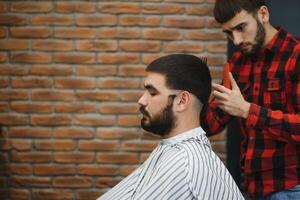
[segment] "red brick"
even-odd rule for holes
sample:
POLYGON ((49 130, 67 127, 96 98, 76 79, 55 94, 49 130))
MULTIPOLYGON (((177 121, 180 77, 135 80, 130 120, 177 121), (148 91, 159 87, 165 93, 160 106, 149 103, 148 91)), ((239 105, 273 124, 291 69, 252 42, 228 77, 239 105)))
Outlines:
POLYGON ((27 100, 29 97, 28 91, 15 90, 13 91, 1 91, 0 94, 0 100, 27 100))
POLYGON ((133 27, 134 28, 107 28, 99 30, 99 38, 104 38, 109 39, 107 38, 118 39, 136 39, 141 37, 141 30, 142 29, 133 27))
POLYGON ((135 128, 98 128, 96 133, 97 137, 104 139, 128 139, 137 138, 138 136, 137 129, 135 128))
POLYGON ((52 165, 46 164, 35 164, 33 170, 34 168, 34 174, 37 175, 49 176, 50 175, 75 175, 75 166, 73 165, 69 165, 51 164, 52 165))
POLYGON ((15 162, 29 163, 34 162, 34 163, 49 162, 52 160, 52 157, 50 152, 17 152, 15 151, 11 153, 11 160, 15 162))
POLYGON ((9 80, 7 79, 0 79, 0 88, 4 88, 8 87, 9 83, 9 80))
POLYGON ((115 116, 101 116, 94 114, 82 114, 80 115, 75 115, 74 118, 74 122, 72 122, 76 125, 89 126, 104 126, 115 125, 116 120, 115 116))
POLYGON ((95 112, 96 110, 96 104, 88 103, 56 103, 55 107, 55 111, 57 112, 74 113, 82 113, 95 112))
POLYGON ((108 166, 101 165, 101 167, 100 167, 96 165, 78 165, 77 172, 78 170, 78 174, 82 175, 99 176, 109 176, 116 175, 117 173, 117 167, 112 165, 108 166))
POLYGON ((137 153, 98 153, 96 156, 96 161, 100 163, 117 164, 133 164, 138 163, 139 158, 137 153))
POLYGON ((9 30, 9 32, 12 37, 23 38, 46 38, 50 36, 51 35, 51 31, 49 28, 45 27, 11 27, 9 30))
POLYGON ((0 27, 0 37, 5 37, 7 34, 7 28, 3 27, 0 27))
POLYGON ((101 12, 102 13, 110 13, 117 14, 126 13, 130 13, 135 14, 140 12, 141 11, 140 4, 138 3, 127 3, 129 2, 124 3, 116 2, 117 3, 114 2, 110 3, 99 3, 99 9, 101 12))
POLYGON ((218 30, 218 31, 194 30, 188 30, 190 31, 186 31, 186 37, 187 39, 198 40, 214 40, 212 41, 221 40, 225 40, 226 38, 225 34, 218 30))
POLYGON ((151 29, 147 28, 149 29, 144 29, 143 33, 143 37, 146 39, 150 39, 167 40, 178 40, 182 38, 182 34, 179 30, 173 29, 166 29, 156 28, 151 29))
POLYGON ((127 103, 101 103, 99 107, 99 112, 101 113, 108 114, 129 113, 137 113, 139 109, 138 108, 138 104, 136 103, 129 103, 125 102, 127 103))
POLYGON ((3 50, 21 50, 28 49, 29 47, 29 41, 25 40, 17 39, 7 39, 3 40, 0 40, 0 49, 3 50))
POLYGON ((71 138, 75 139, 92 138, 94 136, 95 132, 94 130, 89 128, 75 127, 74 128, 70 127, 66 127, 64 128, 59 128, 55 129, 53 133, 55 138, 71 138))
POLYGON ((27 67, 18 65, 1 65, 0 68, 0 75, 24 75, 28 74, 29 71, 27 67))
POLYGON ((121 92, 120 94, 122 102, 123 101, 137 102, 138 100, 142 95, 143 91, 124 91, 126 92, 121 92))
POLYGON ((10 182, 12 186, 19 187, 32 187, 30 188, 37 187, 51 187, 51 178, 47 177, 27 177, 13 176, 10 178, 10 182))
POLYGON ((96 83, 95 79, 89 78, 62 78, 60 79, 56 79, 55 82, 55 86, 56 88, 71 89, 92 89, 96 87, 96 83))
POLYGON ((58 177, 53 179, 53 186, 55 187, 72 188, 84 188, 91 187, 93 183, 93 182, 92 178, 88 177, 58 177))
POLYGON ((123 65, 125 66, 121 65, 123 66, 119 66, 119 75, 124 76, 136 76, 140 77, 138 76, 144 77, 146 75, 145 70, 145 65, 140 66, 138 65, 123 65))
POLYGON ((108 91, 106 92, 77 92, 77 97, 82 100, 92 100, 103 101, 107 101, 118 100, 119 98, 119 97, 118 93, 114 92, 110 92, 108 91))
POLYGON ((70 140, 51 140, 53 141, 45 140, 36 140, 34 143, 34 147, 38 150, 57 150, 65 151, 70 150, 74 150, 76 147, 76 145, 74 141, 70 140))
POLYGON ((10 5, 10 10, 13 12, 19 12, 24 13, 22 12, 29 13, 46 13, 51 11, 52 9, 52 3, 50 2, 12 2, 10 5))
POLYGON ((158 142, 159 141, 143 141, 137 140, 135 141, 131 141, 125 142, 125 140, 122 144, 122 149, 125 151, 132 151, 137 152, 141 151, 142 152, 149 152, 151 151, 157 146, 158 142))
POLYGON ((97 178, 95 182, 96 187, 99 188, 113 187, 114 186, 122 180, 118 178, 108 177, 99 177, 101 178, 97 178))
POLYGON ((220 43, 208 43, 206 44, 206 48, 209 52, 216 53, 224 53, 224 55, 227 51, 227 45, 226 43, 222 43, 218 42, 220 43))
POLYGON ((3 14, 0 14, 0 25, 23 25, 28 23, 27 17, 26 17, 22 15, 3 14))
POLYGON ((214 141, 216 142, 212 142, 212 148, 214 152, 223 153, 225 154, 226 152, 226 142, 224 141, 214 141))
POLYGON ((55 62, 58 63, 78 64, 92 64, 96 62, 96 54, 92 53, 87 53, 83 54, 79 53, 66 53, 62 54, 62 53, 60 54, 56 54, 54 57, 55 62))
POLYGON ((118 125, 121 126, 126 126, 124 127, 133 126, 139 126, 140 124, 140 119, 141 121, 140 117, 139 117, 135 115, 120 115, 118 119, 118 125))
POLYGON ((102 192, 97 189, 96 190, 91 188, 92 189, 84 190, 76 190, 75 194, 76 200, 84 200, 97 199, 99 197, 104 193, 102 192))
POLYGON ((214 55, 211 55, 207 56, 207 62, 209 66, 214 65, 224 65, 222 64, 226 63, 227 60, 225 55, 223 56, 214 55))
POLYGON ((186 17, 182 17, 166 16, 165 18, 164 16, 163 22, 164 26, 168 27, 185 28, 203 28, 205 25, 205 19, 196 18, 186 17))
POLYGON ((76 16, 76 24, 80 26, 109 26, 116 25, 117 21, 117 20, 116 16, 112 15, 84 15, 80 16, 76 16))
POLYGON ((111 51, 116 51, 117 49, 117 41, 109 40, 89 40, 83 41, 81 40, 76 42, 76 49, 82 51, 97 51, 95 52, 104 51, 106 52, 111 51))
POLYGON ((15 164, 11 163, 10 165, 9 163, 9 173, 12 175, 31 175, 33 171, 32 169, 32 165, 28 164, 15 164))
POLYGON ((0 62, 5 62, 7 59, 7 54, 4 52, 0 52, 0 62))
POLYGON ((59 2, 55 3, 55 11, 58 13, 94 13, 96 10, 96 4, 92 2, 59 2))
POLYGON ((92 66, 88 65, 86 66, 78 65, 80 66, 76 66, 76 74, 82 76, 100 76, 111 75, 115 75, 117 71, 117 67, 113 65, 109 66, 92 66))
POLYGON ((164 54, 143 54, 142 59, 143 63, 147 65, 149 64, 156 59, 160 57, 166 55, 164 54))
POLYGON ((51 129, 47 128, 29 127, 21 127, 15 128, 17 127, 13 127, 8 130, 9 137, 22 138, 49 138, 52 136, 51 129))
POLYGON ((27 125, 29 123, 29 119, 28 116, 24 115, 8 114, 4 114, 0 115, 0 124, 3 125, 27 125))
MULTIPOLYGON (((8 151, 8 149, 10 150, 14 149, 19 150, 30 150, 32 146, 32 142, 30 140, 26 140, 22 139, 23 140, 10 139, 12 140, 8 139, 10 140, 6 140, 6 146, 8 151)), ((5 147, 4 145, 3 148, 5 147)))
POLYGON ((73 200, 73 192, 70 190, 64 190, 54 189, 56 190, 50 189, 33 189, 32 194, 32 199, 37 200, 73 200))
POLYGON ((32 43, 32 48, 33 50, 50 51, 68 51, 72 50, 72 43, 71 41, 61 40, 33 40, 32 43))
POLYGON ((108 54, 110 53, 102 53, 104 54, 100 54, 99 57, 98 61, 103 64, 135 64, 139 62, 139 55, 137 54, 123 53, 113 54, 115 53, 108 54))
POLYGON ((164 47, 164 52, 177 52, 198 53, 203 52, 204 48, 204 46, 199 42, 188 42, 184 41, 186 42, 169 42, 164 44, 163 49, 164 47))
POLYGON ((70 125, 72 120, 72 117, 68 115, 62 115, 55 114, 51 115, 31 115, 31 124, 34 125, 42 125, 53 126, 66 125, 70 125))
POLYGON ((178 14, 183 13, 184 9, 180 4, 148 4, 144 3, 142 7, 142 12, 146 14, 178 14))
POLYGON ((2 102, 0 102, 0 112, 7 112, 9 108, 8 103, 2 102))
POLYGON ((74 93, 73 91, 59 90, 54 91, 50 90, 42 90, 44 91, 38 90, 33 90, 32 93, 32 97, 31 95, 32 100, 37 100, 54 101, 58 100, 65 101, 70 101, 74 99, 75 97, 74 93))
POLYGON ((11 81, 11 86, 14 88, 48 88, 52 87, 52 80, 48 78, 36 78, 30 77, 32 78, 25 78, 21 77, 19 78, 13 78, 11 81))
POLYGON ((130 174, 137 168, 138 168, 138 166, 130 165, 128 166, 122 166, 120 169, 120 175, 124 177, 128 176, 130 174))
POLYGON ((219 28, 222 26, 213 18, 215 17, 212 17, 208 18, 210 17, 206 18, 206 27, 215 28, 219 28))
POLYGON ((19 63, 26 63, 30 64, 41 63, 50 63, 52 59, 52 56, 50 54, 42 53, 25 52, 23 53, 12 53, 11 57, 11 61, 19 63))
POLYGON ((52 15, 54 16, 48 15, 35 15, 31 17, 31 21, 32 25, 44 25, 42 26, 51 25, 56 25, 60 26, 71 25, 73 24, 73 20, 71 16, 61 15, 52 15))
POLYGON ((118 150, 119 146, 117 142, 108 142, 98 141, 92 140, 94 141, 87 140, 83 140, 85 141, 79 141, 79 142, 78 146, 79 150, 84 151, 113 151, 118 150))
POLYGON ((161 47, 160 42, 156 41, 138 41, 134 40, 136 41, 121 41, 120 44, 120 49, 124 51, 135 52, 157 52, 161 50, 161 47))
POLYGON ((213 16, 213 7, 215 6, 211 5, 198 5, 200 6, 191 5, 186 8, 186 13, 189 15, 199 15, 207 17, 209 16, 213 16))
POLYGON ((30 73, 34 75, 44 75, 49 76, 53 75, 60 76, 70 75, 72 74, 72 70, 71 66, 67 65, 32 65, 30 69, 30 73))
POLYGON ((141 163, 145 162, 149 157, 151 153, 141 153, 140 160, 141 163))
POLYGON ((119 22, 120 20, 120 25, 125 26, 159 26, 161 20, 159 16, 149 16, 131 15, 122 15, 124 16, 120 16, 119 22))
POLYGON ((0 12, 2 12, 7 11, 8 7, 8 4, 5 2, 0 2, 0 12))
POLYGON ((71 38, 80 39, 91 38, 95 38, 96 36, 96 29, 90 28, 80 28, 76 27, 78 28, 67 28, 55 29, 54 32, 55 37, 60 38, 71 38))
POLYGON ((9 199, 16 200, 28 200, 30 197, 30 190, 28 189, 22 189, 10 188, 9 191, 9 199))
POLYGON ((89 163, 93 162, 95 158, 95 154, 94 153, 90 153, 74 152, 56 152, 58 153, 54 153, 54 158, 55 162, 62 163, 89 163))
POLYGON ((140 86, 140 81, 139 79, 127 78, 107 78, 99 80, 98 85, 98 87, 103 88, 139 88, 140 86))

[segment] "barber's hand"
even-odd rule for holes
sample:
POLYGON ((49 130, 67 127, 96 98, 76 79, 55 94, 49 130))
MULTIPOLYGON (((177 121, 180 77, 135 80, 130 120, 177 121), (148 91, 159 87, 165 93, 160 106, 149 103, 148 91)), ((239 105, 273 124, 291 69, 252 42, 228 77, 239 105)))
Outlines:
POLYGON ((250 107, 250 103, 246 101, 242 95, 240 90, 238 86, 231 73, 229 73, 230 82, 231 82, 232 89, 229 89, 219 84, 213 83, 212 82, 212 86, 214 90, 212 94, 215 102, 216 102, 217 106, 225 112, 233 116, 241 117, 246 119, 248 116, 249 111, 250 107))

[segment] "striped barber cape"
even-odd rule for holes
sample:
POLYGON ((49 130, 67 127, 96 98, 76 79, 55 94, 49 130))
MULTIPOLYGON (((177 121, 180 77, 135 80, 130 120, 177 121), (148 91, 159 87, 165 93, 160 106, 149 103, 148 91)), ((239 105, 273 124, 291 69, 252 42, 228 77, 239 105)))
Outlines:
POLYGON ((211 148, 210 143, 201 126, 170 138, 163 140, 154 150, 146 161, 141 166, 106 193, 96 200, 186 200, 192 200, 196 199, 207 200, 237 200, 244 199, 234 181, 224 165, 211 148))

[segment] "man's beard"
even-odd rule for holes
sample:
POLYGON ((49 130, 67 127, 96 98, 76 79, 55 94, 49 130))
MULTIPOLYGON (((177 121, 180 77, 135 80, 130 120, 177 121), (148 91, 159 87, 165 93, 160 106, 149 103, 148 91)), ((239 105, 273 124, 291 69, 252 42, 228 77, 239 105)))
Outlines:
POLYGON ((265 30, 261 22, 256 18, 257 26, 257 32, 255 38, 253 46, 252 44, 252 49, 249 51, 242 51, 244 54, 249 55, 254 55, 258 53, 261 49, 265 39, 265 34, 266 36, 265 30))
POLYGON ((170 96, 169 95, 168 103, 166 107, 162 109, 162 111, 155 115, 151 118, 149 114, 145 109, 145 107, 140 107, 140 112, 144 115, 141 121, 141 125, 144 130, 148 131, 161 136, 162 137, 164 136, 172 130, 175 126, 176 118, 174 115, 173 110, 172 111, 174 97, 170 96))

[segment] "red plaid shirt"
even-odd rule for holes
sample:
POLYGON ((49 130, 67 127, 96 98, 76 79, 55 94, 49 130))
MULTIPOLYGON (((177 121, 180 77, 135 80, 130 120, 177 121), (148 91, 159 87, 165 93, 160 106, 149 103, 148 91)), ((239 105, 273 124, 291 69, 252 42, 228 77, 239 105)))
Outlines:
MULTIPOLYGON (((251 103, 249 114, 247 119, 237 118, 243 136, 243 140, 241 146, 241 163, 244 174, 244 186, 248 193, 252 197, 262 197, 274 192, 291 188, 300 183, 300 50, 298 41, 292 36, 281 28, 276 35, 268 45, 256 56, 246 56, 237 51, 230 60, 230 69, 246 101, 251 103)), ((221 131, 232 117, 224 112, 213 104, 204 108, 201 117, 201 125, 207 131, 209 136, 217 133, 221 131)))

